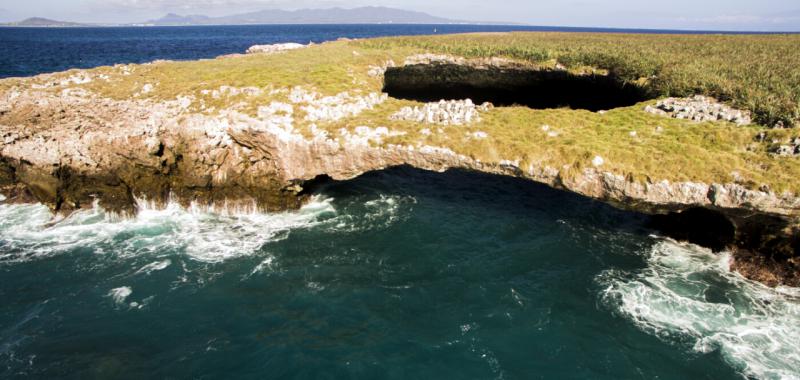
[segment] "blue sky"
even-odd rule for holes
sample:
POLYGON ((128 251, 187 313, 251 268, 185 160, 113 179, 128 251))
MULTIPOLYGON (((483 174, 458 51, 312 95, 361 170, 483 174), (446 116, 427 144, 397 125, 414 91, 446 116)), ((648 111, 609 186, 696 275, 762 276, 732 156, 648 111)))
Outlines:
POLYGON ((644 1, 622 0, 546 0, 510 0, 498 1, 476 0, 289 0, 0 0, 0 21, 11 21, 33 16, 38 16, 70 21, 93 22, 138 22, 159 17, 168 12, 187 14, 223 15, 270 8, 291 9, 305 8, 352 7, 371 5, 392 7, 426 12, 438 16, 463 20, 519 22, 537 25, 691 29, 785 31, 800 31, 800 1, 796 0, 648 0, 644 1))

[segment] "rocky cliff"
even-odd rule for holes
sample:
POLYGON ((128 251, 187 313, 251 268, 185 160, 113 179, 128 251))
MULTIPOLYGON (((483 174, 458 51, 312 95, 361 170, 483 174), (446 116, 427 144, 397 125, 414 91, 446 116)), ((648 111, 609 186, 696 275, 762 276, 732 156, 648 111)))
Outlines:
MULTIPOLYGON (((397 109, 371 125, 363 120, 339 129, 320 127, 351 119, 381 107, 387 97, 376 92, 327 96, 299 87, 268 90, 281 95, 280 100, 263 101, 253 112, 241 107, 227 107, 209 112, 197 106, 202 101, 193 95, 162 99, 143 97, 155 87, 146 83, 135 96, 119 97, 105 96, 82 83, 112 81, 107 75, 88 71, 39 77, 7 84, 0 96, 0 185, 10 201, 38 201, 63 214, 99 201, 103 207, 123 214, 135 212, 136 199, 164 202, 169 198, 226 212, 255 209, 271 211, 300 207, 305 197, 304 184, 321 176, 339 180, 354 178, 366 172, 402 165, 437 171, 458 168, 525 178, 639 212, 664 215, 655 223, 675 236, 707 243, 714 246, 739 249, 735 267, 745 274, 769 284, 798 284, 797 241, 793 225, 800 212, 800 199, 790 193, 777 194, 767 188, 753 189, 739 183, 680 182, 647 178, 644 182, 606 168, 605 159, 598 155, 583 167, 553 165, 509 159, 486 160, 445 145, 403 143, 392 139, 406 133, 380 125, 391 120, 419 125, 419 133, 426 136, 447 125, 467 123, 493 111, 489 105, 477 106, 468 101, 397 109), (691 213, 705 209, 711 216, 691 213), (732 232, 723 232, 729 223, 732 232)), ((262 88, 225 87, 201 92, 210 99, 231 96, 261 96, 262 88)), ((481 66, 502 70, 505 63, 480 62, 481 66)), ((477 131, 465 138, 485 141, 486 133, 477 131)), ((382 76, 385 68, 369 68, 370 76, 382 76)), ((130 66, 113 68, 123 74, 130 66)), ((409 65, 421 64, 417 57, 409 65)))

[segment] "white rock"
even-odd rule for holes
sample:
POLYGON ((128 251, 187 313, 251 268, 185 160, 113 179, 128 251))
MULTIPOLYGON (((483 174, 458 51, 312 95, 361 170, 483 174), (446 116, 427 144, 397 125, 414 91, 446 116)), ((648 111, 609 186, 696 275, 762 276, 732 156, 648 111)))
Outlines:
POLYGON ((399 111, 392 115, 389 119, 396 120, 412 121, 422 123, 448 125, 458 125, 467 124, 480 121, 479 112, 484 112, 494 107, 489 103, 485 103, 477 107, 469 98, 464 100, 453 100, 447 101, 443 100, 433 103, 427 103, 421 107, 404 107, 399 111))
POLYGON ((381 76, 385 73, 386 69, 378 66, 369 66, 367 74, 371 77, 377 77, 381 76))
POLYGON ((317 94, 302 94, 299 92, 293 91, 294 96, 290 95, 290 100, 296 103, 304 102, 309 104, 301 107, 306 113, 305 120, 314 122, 321 121, 337 121, 347 117, 355 116, 368 109, 372 109, 376 106, 384 102, 388 98, 388 94, 371 93, 365 96, 351 96, 346 92, 333 96, 319 98, 317 94))
POLYGON ((359 126, 354 129, 354 133, 350 133, 346 128, 342 128, 338 131, 346 146, 368 146, 371 142, 378 143, 382 143, 384 138, 389 137, 405 135, 405 132, 391 131, 385 127, 372 128, 364 126, 359 126))
POLYGON ((268 54, 304 48, 308 46, 296 43, 281 43, 283 44, 260 45, 256 45, 252 46, 247 50, 247 54, 268 54))
POLYGON ((211 95, 215 99, 219 99, 223 97, 232 97, 240 95, 251 96, 260 96, 265 92, 261 89, 256 87, 251 86, 247 87, 235 87, 224 85, 219 87, 219 89, 211 90, 206 89, 201 91, 201 95, 211 95))
POLYGON ((177 98, 178 106, 182 109, 186 109, 190 107, 193 101, 192 97, 186 96, 180 96, 178 97, 177 98))
POLYGON ((486 132, 480 131, 476 131, 471 134, 472 137, 476 139, 484 139, 488 137, 488 135, 486 132))
POLYGON ((712 98, 699 95, 687 98, 669 98, 658 101, 655 107, 651 105, 646 106, 644 110, 649 113, 658 115, 699 122, 720 120, 732 122, 738 125, 746 125, 751 123, 751 119, 750 112, 732 108, 719 102, 712 98))
POLYGON ((596 167, 602 166, 603 165, 605 161, 604 160, 601 156, 595 156, 593 160, 592 159, 592 164, 596 167))

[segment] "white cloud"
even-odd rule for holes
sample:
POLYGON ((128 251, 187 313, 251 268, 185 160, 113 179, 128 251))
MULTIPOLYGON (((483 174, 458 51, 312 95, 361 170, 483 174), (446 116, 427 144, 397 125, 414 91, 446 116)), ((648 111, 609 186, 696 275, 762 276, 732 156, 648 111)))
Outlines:
POLYGON ((710 17, 690 18, 680 18, 679 21, 686 22, 715 25, 730 25, 734 24, 743 25, 772 25, 791 24, 800 22, 800 16, 793 16, 789 15, 785 16, 766 16, 747 14, 725 14, 710 17))
POLYGON ((95 4, 104 8, 137 10, 166 11, 189 10, 193 11, 198 10, 226 10, 231 13, 251 10, 255 9, 278 8, 294 8, 316 4, 320 6, 327 6, 338 3, 337 1, 313 1, 301 0, 297 1, 285 0, 102 0, 104 1, 96 0, 95 4))
POLYGON ((273 1, 243 0, 161 0, 106 0, 101 2, 110 6, 130 8, 141 9, 152 9, 195 6, 200 7, 231 6, 239 6, 243 3, 248 4, 256 3, 267 4, 273 1))

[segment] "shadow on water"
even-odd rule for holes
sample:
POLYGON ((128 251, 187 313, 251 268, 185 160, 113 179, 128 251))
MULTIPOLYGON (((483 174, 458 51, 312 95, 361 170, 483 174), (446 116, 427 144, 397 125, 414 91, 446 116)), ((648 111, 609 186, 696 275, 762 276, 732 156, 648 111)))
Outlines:
MULTIPOLYGON (((380 187, 381 191, 393 194, 414 195, 421 192, 425 196, 449 201, 470 202, 504 210, 511 213, 539 212, 551 219, 569 219, 580 225, 642 235, 656 234, 691 243, 720 252, 734 245, 737 232, 731 220, 718 211, 698 207, 690 208, 685 211, 651 215, 617 208, 605 203, 563 190, 556 189, 525 179, 452 168, 442 174, 413 168, 409 165, 371 172, 351 181, 341 182, 340 186, 358 188, 360 184, 369 184, 380 187)), ((307 186, 312 190, 338 186, 329 178, 322 176, 309 182, 307 186)))
POLYGON ((337 196, 351 196, 362 192, 375 191, 389 195, 423 197, 449 203, 459 204, 463 207, 480 207, 497 210, 512 214, 538 213, 550 220, 568 219, 573 223, 594 228, 642 235, 659 234, 690 242, 716 250, 722 250, 733 241, 734 228, 730 221, 718 212, 700 208, 693 208, 681 213, 672 213, 664 215, 651 215, 625 210, 567 191, 557 189, 525 179, 460 169, 451 169, 441 173, 418 169, 408 166, 400 166, 367 173, 353 180, 337 182, 326 176, 321 176, 305 184, 306 193, 320 192, 337 196))

